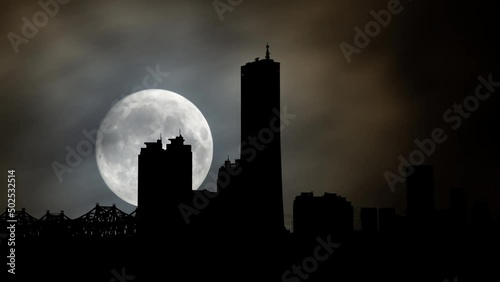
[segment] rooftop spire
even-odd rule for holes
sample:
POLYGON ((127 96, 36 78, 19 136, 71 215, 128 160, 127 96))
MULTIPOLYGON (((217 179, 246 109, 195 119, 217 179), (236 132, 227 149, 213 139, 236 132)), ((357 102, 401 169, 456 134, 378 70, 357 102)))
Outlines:
POLYGON ((268 61, 270 58, 269 45, 267 42, 266 49, 267 49, 266 53, 266 57, 265 57, 268 61))

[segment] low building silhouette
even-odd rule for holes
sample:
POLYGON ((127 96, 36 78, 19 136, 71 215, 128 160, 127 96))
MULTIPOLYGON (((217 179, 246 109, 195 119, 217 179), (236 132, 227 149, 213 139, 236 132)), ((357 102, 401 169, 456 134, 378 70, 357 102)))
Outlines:
POLYGON ((326 193, 321 197, 314 196, 313 192, 308 193, 302 193, 295 198, 293 206, 293 223, 294 233, 300 236, 314 236, 327 235, 331 234, 338 237, 343 237, 352 232, 354 227, 353 218, 353 209, 352 204, 343 197, 332 193, 326 193))

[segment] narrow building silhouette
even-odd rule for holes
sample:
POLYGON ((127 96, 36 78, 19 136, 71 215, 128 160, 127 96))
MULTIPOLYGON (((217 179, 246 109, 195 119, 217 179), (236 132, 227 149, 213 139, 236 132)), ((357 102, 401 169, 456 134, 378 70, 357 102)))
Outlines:
POLYGON ((154 142, 145 142, 146 148, 142 148, 139 155, 138 180, 137 232, 139 241, 144 250, 150 250, 149 255, 145 255, 141 260, 140 273, 141 281, 153 281, 163 273, 165 266, 165 261, 170 261, 169 270, 173 275, 181 274, 187 271, 182 258, 184 252, 182 243, 187 233, 187 226, 182 215, 179 211, 179 205, 184 202, 188 202, 192 197, 192 158, 191 145, 184 144, 184 139, 180 133, 177 137, 169 139, 170 143, 164 150, 161 138, 154 142), (158 261, 159 254, 164 259, 158 261))
POLYGON ((270 58, 269 45, 267 45, 266 57, 262 60, 257 59, 253 62, 248 63, 241 67, 241 154, 240 161, 244 172, 244 190, 256 189, 259 193, 247 193, 248 200, 252 201, 253 208, 252 213, 254 219, 258 220, 258 224, 269 232, 277 233, 285 230, 284 223, 282 180, 280 120, 280 63, 276 62, 270 58))
POLYGON ((166 149, 163 148, 163 144, 161 138, 154 142, 145 142, 146 148, 142 148, 139 155, 138 174, 138 217, 140 225, 145 224, 146 228, 157 221, 160 216, 160 212, 165 209, 169 212, 175 211, 179 203, 188 199, 192 196, 192 158, 191 145, 184 144, 184 139, 181 134, 178 136, 169 140, 171 143, 166 145, 166 149), (153 222, 144 222, 149 219, 153 222))

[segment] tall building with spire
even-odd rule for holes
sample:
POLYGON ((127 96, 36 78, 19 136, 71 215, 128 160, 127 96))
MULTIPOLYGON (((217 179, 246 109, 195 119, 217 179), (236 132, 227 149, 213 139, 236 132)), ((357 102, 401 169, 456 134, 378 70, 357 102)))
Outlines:
POLYGON ((258 189, 257 199, 251 199, 258 208, 252 212, 264 221, 259 223, 265 225, 268 230, 284 230, 281 153, 280 121, 279 117, 280 109, 280 63, 274 61, 270 56, 269 45, 267 45, 266 55, 264 60, 257 59, 253 62, 248 63, 241 67, 241 139, 242 145, 240 159, 246 174, 245 184, 254 187, 249 189, 258 189))

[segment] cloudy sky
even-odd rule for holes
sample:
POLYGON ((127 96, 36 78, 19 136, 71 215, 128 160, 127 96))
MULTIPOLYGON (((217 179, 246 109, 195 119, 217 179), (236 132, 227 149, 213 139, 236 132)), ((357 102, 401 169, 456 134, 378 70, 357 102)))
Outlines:
MULTIPOLYGON (((115 203, 122 209, 131 212, 134 208, 118 198, 107 188, 98 171, 94 154, 83 158, 81 164, 59 181, 51 166, 54 161, 64 163, 68 147, 73 148, 86 137, 81 132, 96 129, 114 102, 140 88, 149 69, 158 68, 169 75, 159 80, 158 87, 179 93, 194 103, 204 114, 210 125, 214 139, 214 156, 212 170, 216 170, 227 156, 236 157, 239 142, 240 66, 258 57, 265 57, 265 43, 271 44, 271 57, 281 63, 282 105, 297 116, 282 134, 285 214, 290 217, 293 198, 302 191, 331 192, 343 195, 356 206, 395 207, 404 212, 405 195, 404 184, 398 184, 395 192, 391 192, 383 176, 386 171, 397 172, 398 155, 406 157, 416 148, 413 140, 429 138, 434 128, 443 128, 449 138, 425 162, 435 166, 437 207, 448 208, 448 190, 456 185, 468 188, 471 202, 489 199, 491 207, 499 200, 499 135, 498 93, 479 103, 479 108, 455 131, 443 119, 443 114, 456 103, 461 104, 466 96, 473 95, 480 75, 500 82, 496 12, 494 1, 459 3, 455 1, 401 1, 398 14, 392 14, 390 22, 373 35, 368 44, 351 55, 349 64, 339 46, 343 42, 355 46, 355 27, 362 29, 375 18, 369 12, 385 10, 392 1, 344 0, 326 0, 304 1, 294 0, 244 1, 222 14, 215 9, 212 0, 172 1, 72 1, 60 6, 44 23, 43 10, 37 1, 4 0, 0 15, 0 60, 1 170, 16 169, 18 207, 25 207, 34 216, 40 216, 48 209, 55 211, 63 210, 71 217, 76 217, 91 209, 98 202, 104 205, 115 203), (35 32, 24 27, 23 17, 32 23, 34 15, 39 26, 35 32)), ((5 206, 7 192, 0 192, 0 207, 5 206)), ((239 2, 222 0, 218 3, 239 2)))

